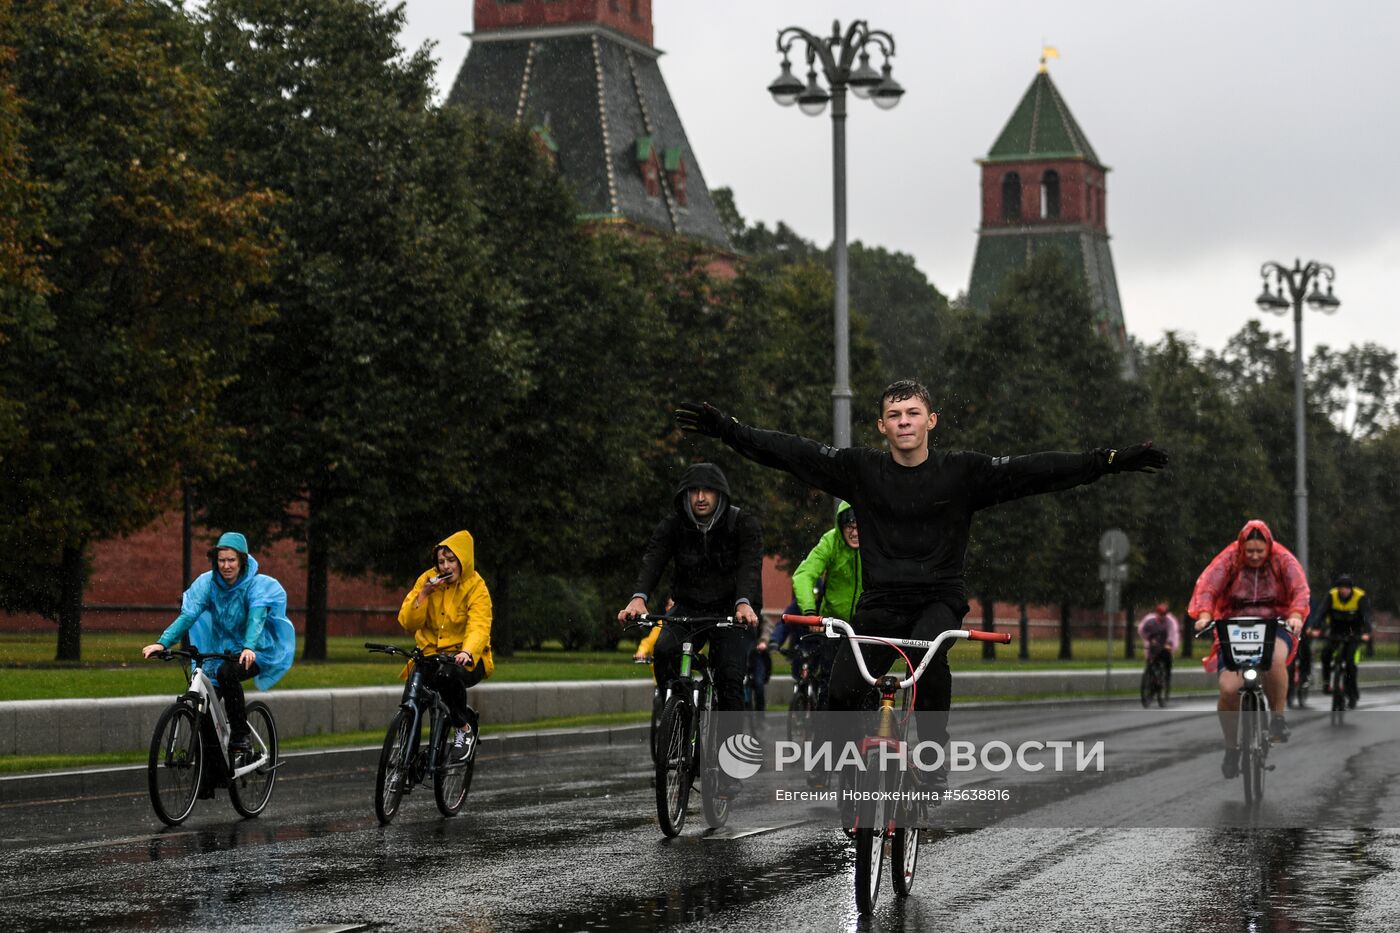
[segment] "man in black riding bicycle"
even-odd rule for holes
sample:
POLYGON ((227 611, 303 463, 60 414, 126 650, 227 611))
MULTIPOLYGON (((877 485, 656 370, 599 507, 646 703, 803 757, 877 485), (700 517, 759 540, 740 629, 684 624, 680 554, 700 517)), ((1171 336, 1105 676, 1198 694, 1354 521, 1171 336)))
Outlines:
MULTIPOLYGON (((808 438, 746 426, 710 405, 683 404, 675 414, 681 428, 714 437, 755 462, 789 472, 802 481, 851 504, 859 515, 862 591, 852 623, 857 634, 924 639, 958 627, 968 610, 964 561, 973 513, 981 509, 1029 495, 1073 488, 1110 473, 1156 471, 1167 464, 1167 454, 1148 443, 1123 449, 1097 449, 1082 453, 1046 452, 1014 457, 993 457, 978 453, 930 449, 929 435, 938 421, 927 388, 914 380, 902 380, 887 386, 879 401, 878 431, 887 439, 888 449, 834 448, 808 438)), ((916 695, 916 710, 940 714, 921 718, 920 739, 947 745, 946 713, 951 702, 951 678, 945 650, 931 660, 916 695)), ((829 681, 829 706, 832 711, 856 711, 867 690, 848 643, 842 643, 829 681)), ((892 665, 895 652, 871 647, 864 652, 871 672, 880 677, 892 665)), ((942 772, 924 778, 937 785, 947 781, 942 772)), ((855 739, 855 734, 830 736, 825 738, 855 739)))
MULTIPOLYGON (((762 530, 758 518, 732 504, 729 485, 723 471, 713 463, 699 463, 686 468, 674 492, 672 513, 659 522, 651 535, 629 603, 617 615, 624 624, 647 612, 647 600, 654 594, 668 563, 674 563, 671 595, 675 603, 668 616, 731 616, 748 627, 694 631, 688 626, 672 620, 662 627, 653 654, 656 682, 663 686, 678 676, 682 645, 689 640, 698 648, 708 642, 720 711, 743 711, 743 677, 753 643, 752 627, 758 624, 761 605, 762 530)), ((739 783, 723 772, 719 794, 731 797, 738 793, 739 783)))
POLYGON ((1331 667, 1334 663, 1344 665, 1347 702, 1348 708, 1355 708, 1359 700, 1359 686, 1357 682, 1357 665, 1359 661, 1360 643, 1370 641, 1373 633, 1368 598, 1364 590, 1355 586, 1350 575, 1342 574, 1335 578, 1333 586, 1314 608, 1308 623, 1308 634, 1326 638, 1321 654, 1323 692, 1331 692, 1331 667), (1351 658, 1343 656, 1349 641, 1353 643, 1351 658))
POLYGON ((1160 602, 1138 622, 1138 632, 1140 640, 1149 648, 1148 665, 1154 660, 1151 652, 1153 644, 1160 644, 1157 655, 1165 667, 1166 684, 1169 690, 1172 671, 1173 656, 1180 644, 1180 626, 1178 620, 1170 611, 1167 602, 1160 602))

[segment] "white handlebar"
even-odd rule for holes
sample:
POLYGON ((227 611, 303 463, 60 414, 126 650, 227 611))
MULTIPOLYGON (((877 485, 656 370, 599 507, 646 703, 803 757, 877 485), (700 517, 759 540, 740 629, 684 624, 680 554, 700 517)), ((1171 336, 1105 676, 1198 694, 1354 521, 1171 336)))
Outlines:
POLYGON ((899 683, 899 689, 905 689, 921 677, 934 655, 947 639, 968 639, 971 633, 963 629, 952 629, 942 632, 933 641, 914 639, 892 638, 867 635, 858 635, 847 622, 836 618, 824 617, 821 623, 828 637, 837 638, 844 634, 852 644, 854 657, 862 677, 874 687, 879 680, 869 672, 859 646, 859 642, 867 642, 902 648, 925 649, 924 657, 910 675, 899 683))

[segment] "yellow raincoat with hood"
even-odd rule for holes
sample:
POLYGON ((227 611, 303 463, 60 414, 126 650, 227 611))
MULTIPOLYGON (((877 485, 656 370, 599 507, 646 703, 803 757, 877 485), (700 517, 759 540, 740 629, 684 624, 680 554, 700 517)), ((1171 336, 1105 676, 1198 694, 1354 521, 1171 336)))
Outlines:
POLYGON ((426 654, 455 654, 463 650, 469 652, 473 659, 466 670, 475 670, 483 664, 484 677, 490 677, 494 669, 490 640, 492 613, 491 599, 485 582, 475 569, 473 537, 464 529, 441 541, 438 546, 448 547, 461 563, 461 574, 455 583, 431 593, 423 603, 415 608, 414 604, 426 581, 437 575, 436 567, 424 572, 404 599, 398 617, 401 627, 415 635, 416 644, 426 654))

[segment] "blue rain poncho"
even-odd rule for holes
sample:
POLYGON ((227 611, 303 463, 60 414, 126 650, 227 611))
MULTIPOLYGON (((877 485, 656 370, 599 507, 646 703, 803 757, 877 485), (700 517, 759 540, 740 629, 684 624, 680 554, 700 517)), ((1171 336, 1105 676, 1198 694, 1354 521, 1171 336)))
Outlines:
MULTIPOLYGON (((292 667, 296 640, 295 631, 287 615, 287 594, 277 579, 259 574, 257 559, 248 553, 245 571, 231 586, 215 571, 206 571, 195 580, 183 596, 181 614, 159 639, 169 648, 188 630, 190 643, 202 652, 236 654, 247 648, 256 654, 259 671, 253 682, 260 691, 270 689, 292 667)), ((205 664, 205 673, 213 679, 220 662, 211 660, 205 664)))

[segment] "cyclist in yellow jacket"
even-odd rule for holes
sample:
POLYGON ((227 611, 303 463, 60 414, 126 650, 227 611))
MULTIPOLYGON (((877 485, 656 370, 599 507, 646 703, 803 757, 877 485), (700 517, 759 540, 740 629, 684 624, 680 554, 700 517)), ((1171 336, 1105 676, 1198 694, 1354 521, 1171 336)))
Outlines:
POLYGON ((1355 586, 1349 574, 1339 574, 1334 581, 1334 585, 1316 605, 1309 621, 1309 634, 1326 639, 1321 654, 1323 692, 1331 693, 1330 675, 1332 664, 1345 665, 1345 687, 1348 707, 1354 709, 1359 701, 1357 674, 1362 642, 1371 641, 1373 631, 1370 616, 1369 599, 1362 588, 1355 586), (1349 642, 1352 646, 1349 657, 1343 655, 1349 642))
POLYGON ((467 704, 467 689, 489 677, 494 669, 490 640, 492 606, 487 584, 475 570, 473 538, 468 531, 459 531, 440 542, 433 550, 434 568, 422 573, 404 600, 397 618, 401 627, 415 635, 416 644, 426 655, 441 654, 453 656, 454 667, 440 667, 431 684, 447 705, 455 731, 452 755, 454 760, 465 760, 476 738, 478 714, 467 704))

